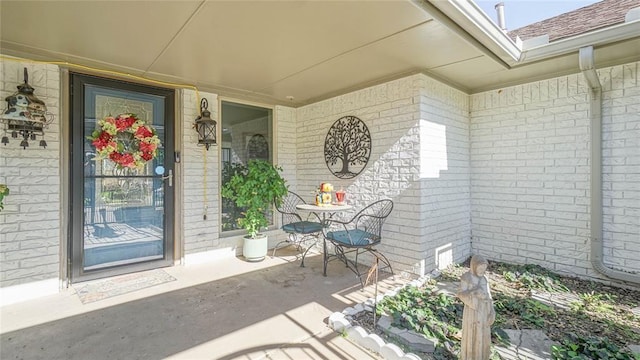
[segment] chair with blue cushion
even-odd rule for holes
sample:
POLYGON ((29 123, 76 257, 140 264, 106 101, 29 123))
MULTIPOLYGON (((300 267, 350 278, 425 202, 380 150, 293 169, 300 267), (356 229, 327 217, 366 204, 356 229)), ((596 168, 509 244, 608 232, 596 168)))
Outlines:
POLYGON ((325 253, 324 260, 324 274, 326 277, 327 266, 329 261, 336 259, 342 260, 349 269, 355 273, 364 288, 364 283, 362 277, 367 273, 361 273, 358 266, 358 256, 365 251, 373 256, 377 267, 381 261, 388 268, 393 276, 393 271, 389 260, 380 252, 374 247, 382 242, 382 229, 383 225, 393 208, 393 202, 388 199, 383 199, 375 202, 365 207, 348 221, 329 220, 329 227, 324 230, 325 239, 333 245, 335 250, 334 254, 325 253))
POLYGON ((282 217, 282 230, 288 234, 287 240, 282 241, 277 244, 273 251, 273 257, 277 250, 291 245, 295 245, 299 251, 303 253, 300 267, 304 267, 304 261, 305 257, 309 251, 318 241, 322 232, 322 226, 319 218, 315 213, 310 213, 305 221, 301 217, 296 208, 297 205, 306 203, 300 196, 290 190, 280 206, 276 206, 277 211, 281 213, 282 217), (307 246, 306 249, 302 246, 310 241, 314 242, 307 246), (316 216, 310 220, 309 216, 316 216))

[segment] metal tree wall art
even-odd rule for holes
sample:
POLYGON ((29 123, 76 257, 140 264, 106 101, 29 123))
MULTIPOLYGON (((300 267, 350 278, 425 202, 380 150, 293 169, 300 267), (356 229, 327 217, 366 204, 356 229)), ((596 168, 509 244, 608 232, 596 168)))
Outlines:
POLYGON ((262 134, 256 134, 252 136, 247 145, 247 153, 248 159, 256 159, 269 160, 269 147, 268 143, 266 139, 262 134))
POLYGON ((336 121, 331 127, 328 132, 325 141, 324 153, 325 161, 329 169, 336 177, 346 179, 352 178, 356 176, 366 167, 371 153, 371 136, 367 127, 363 121, 354 116, 344 116, 336 121))

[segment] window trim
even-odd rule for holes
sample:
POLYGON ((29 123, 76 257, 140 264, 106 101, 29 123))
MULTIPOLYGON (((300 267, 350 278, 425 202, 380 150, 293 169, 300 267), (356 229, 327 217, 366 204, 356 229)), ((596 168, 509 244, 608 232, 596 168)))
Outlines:
MULTIPOLYGON (((222 107, 223 102, 247 105, 271 110, 271 114, 272 118, 270 131, 272 135, 272 145, 270 151, 271 162, 277 165, 278 155, 277 149, 278 139, 276 129, 277 119, 275 105, 256 102, 229 97, 218 96, 218 109, 217 114, 220 132, 218 139, 219 139, 218 154, 219 158, 218 163, 218 189, 217 194, 221 200, 222 198, 221 194, 222 182, 222 135, 223 123, 222 118, 223 114, 222 107)), ((246 230, 242 229, 222 231, 222 201, 219 201, 218 210, 218 234, 219 238, 231 238, 246 235, 246 230)), ((279 219, 276 215, 275 209, 272 209, 273 213, 273 224, 268 226, 267 231, 277 230, 279 227, 279 219)))

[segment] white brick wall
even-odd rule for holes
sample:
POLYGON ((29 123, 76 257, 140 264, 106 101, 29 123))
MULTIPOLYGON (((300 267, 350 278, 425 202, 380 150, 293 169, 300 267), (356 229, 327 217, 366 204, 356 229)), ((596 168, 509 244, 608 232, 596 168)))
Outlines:
MULTIPOLYGON (((11 194, 4 199, 5 209, 0 212, 0 288, 42 280, 59 279, 61 242, 60 235, 61 222, 60 217, 61 198, 60 169, 60 74, 57 66, 25 63, 3 59, 0 63, 0 89, 1 111, 7 107, 4 98, 16 92, 16 86, 24 82, 23 67, 28 68, 29 84, 36 89, 34 94, 46 103, 48 111, 54 115, 54 121, 45 131, 44 138, 48 145, 46 149, 38 146, 41 137, 34 141, 29 141, 29 146, 25 151, 19 145, 21 139, 14 139, 7 133, 10 141, 9 145, 0 145, 0 183, 8 184, 11 194)), ((6 135, 2 130, 1 136, 6 135)))
MULTIPOLYGON (((584 276, 601 277, 590 266, 589 224, 590 220, 590 144, 589 97, 583 75, 578 74, 477 94, 471 96, 471 184, 473 249, 491 258, 509 262, 538 264, 556 270, 584 276)), ((605 263, 627 271, 640 271, 636 250, 640 247, 640 190, 640 143, 640 84, 638 80, 638 63, 599 70, 599 75, 603 84, 604 192, 605 263)))
MULTIPOLYGON (((383 252, 391 258, 397 272, 405 270, 421 273, 465 259, 474 250, 497 260, 534 263, 578 275, 597 277, 589 262, 589 107, 587 89, 581 74, 576 74, 469 96, 422 75, 411 76, 296 109, 280 106, 274 108, 277 160, 291 188, 311 201, 311 191, 325 180, 347 190, 350 203, 359 208, 375 199, 387 197, 394 199, 395 208, 385 227, 383 252), (324 141, 328 129, 340 116, 356 115, 366 123, 373 138, 373 150, 367 168, 355 179, 341 180, 331 175, 323 159, 324 141)), ((24 151, 14 142, 0 148, 0 182, 9 184, 12 194, 5 199, 6 207, 0 214, 0 288, 60 277, 60 250, 67 240, 61 238, 60 209, 60 78, 58 67, 1 60, 0 99, 12 93, 22 80, 22 67, 27 66, 37 96, 46 102, 56 121, 46 130, 47 149, 38 149, 37 144, 24 151)), ((598 70, 603 84, 604 260, 609 266, 628 271, 640 271, 640 263, 636 255, 640 249, 640 62, 598 70)), ((240 237, 219 238, 219 149, 204 150, 196 145, 197 137, 192 125, 200 109, 194 90, 182 90, 183 103, 176 104, 182 113, 181 140, 182 163, 175 170, 181 186, 175 200, 182 201, 181 226, 175 230, 183 236, 185 255, 220 249, 236 249, 241 243, 240 237), (207 221, 201 218, 207 206, 207 221)), ((208 99, 213 118, 218 118, 218 103, 216 94, 200 93, 208 99)), ((275 230, 272 245, 283 235, 275 230)))
POLYGON ((296 146, 296 109, 283 106, 276 106, 274 110, 274 115, 276 130, 275 128, 276 144, 277 142, 276 162, 283 170, 282 175, 286 180, 290 190, 297 191, 296 166, 297 151, 296 146))
POLYGON ((469 147, 469 96, 423 75, 420 86, 420 118, 424 127, 424 133, 421 139, 421 175, 420 179, 421 193, 421 220, 423 248, 427 249, 426 268, 427 272, 435 268, 443 268, 451 264, 464 261, 470 254, 471 225, 469 147))
POLYGON ((176 232, 182 232, 185 255, 226 247, 236 247, 235 241, 220 239, 219 234, 219 209, 220 205, 219 196, 219 147, 211 147, 208 151, 203 147, 197 146, 198 140, 197 132, 193 128, 194 121, 200 112, 200 100, 205 97, 208 101, 208 109, 211 113, 211 119, 218 119, 218 99, 216 94, 199 92, 199 99, 194 90, 182 90, 182 156, 181 171, 178 175, 182 182, 182 193, 176 193, 176 201, 182 201, 183 210, 182 215, 182 229, 176 229, 176 232), (206 211, 207 217, 206 221, 202 218, 206 211))
POLYGON ((337 188, 342 187, 348 192, 348 202, 358 209, 375 200, 388 197, 394 201, 394 209, 384 228, 384 239, 380 249, 393 261, 396 272, 405 271, 423 273, 446 261, 459 261, 468 255, 470 231, 469 218, 469 192, 467 142, 468 132, 468 97, 423 75, 415 75, 299 108, 297 112, 297 176, 298 190, 303 197, 312 200, 311 192, 322 182, 329 181, 337 188), (372 136, 373 150, 367 166, 361 174, 352 179, 338 179, 331 174, 323 160, 325 136, 331 125, 341 117, 347 115, 358 116, 367 126, 372 136), (426 139, 431 142, 421 145, 421 139, 426 139), (435 160, 439 168, 435 170, 432 164, 435 160), (445 213, 450 217, 441 218, 445 213))
MULTIPOLYGON (((282 175, 285 179, 288 187, 290 191, 298 192, 298 184, 296 176, 296 160, 297 156, 296 141, 296 108, 281 106, 275 106, 274 110, 275 128, 275 140, 277 148, 275 155, 276 156, 275 163, 282 168, 282 175)), ((269 246, 272 247, 281 241, 286 240, 287 235, 282 230, 277 230, 269 233, 269 246)), ((281 225, 281 215, 275 211, 275 225, 279 229, 281 225)))
POLYGON ((640 272, 640 203, 640 62, 599 70, 599 75, 603 88, 603 176, 604 254, 604 260, 610 267, 640 272))

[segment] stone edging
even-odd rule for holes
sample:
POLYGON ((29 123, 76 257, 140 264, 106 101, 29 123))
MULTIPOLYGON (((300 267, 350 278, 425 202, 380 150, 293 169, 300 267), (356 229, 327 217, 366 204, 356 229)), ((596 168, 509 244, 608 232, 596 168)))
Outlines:
MULTIPOLYGON (((347 307, 341 312, 335 312, 329 316, 328 325, 335 331, 342 334, 345 334, 348 339, 362 347, 381 355, 385 360, 422 360, 419 356, 413 353, 406 353, 399 347, 392 343, 386 343, 381 337, 376 334, 368 334, 365 329, 360 326, 352 326, 351 321, 354 316, 363 311, 374 311, 373 307, 376 302, 374 298, 370 298, 361 304, 357 304, 353 307, 347 307)), ((398 329, 391 326, 391 320, 387 317, 382 317, 376 326, 382 326, 384 331, 409 345, 417 342, 427 347, 434 347, 434 343, 422 335, 410 330, 398 329)), ((410 286, 421 287, 432 278, 436 278, 440 273, 434 272, 435 273, 425 275, 402 286, 377 296, 377 303, 387 296, 395 296, 402 288, 410 286)))

